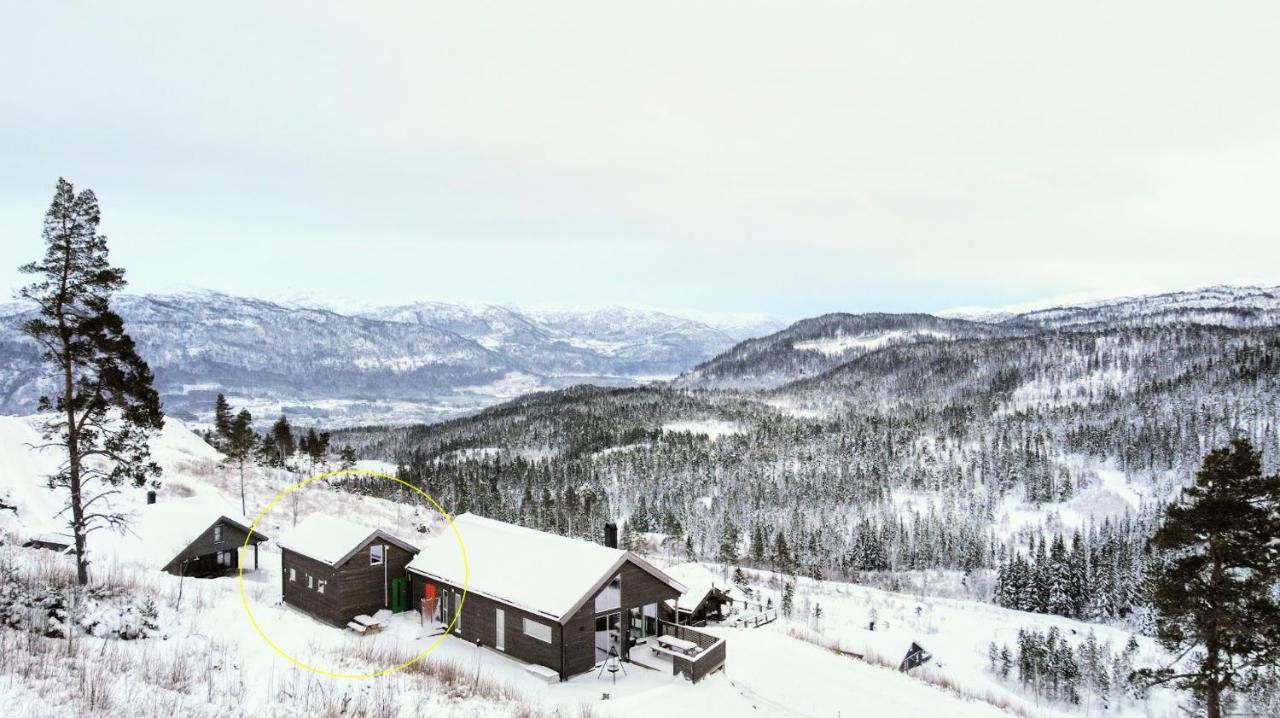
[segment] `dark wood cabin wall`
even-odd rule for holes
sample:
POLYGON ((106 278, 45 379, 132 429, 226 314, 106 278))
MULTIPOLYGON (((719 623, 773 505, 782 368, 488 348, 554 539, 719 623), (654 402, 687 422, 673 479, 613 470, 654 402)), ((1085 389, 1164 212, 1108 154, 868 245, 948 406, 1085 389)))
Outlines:
POLYGON ((385 565, 371 565, 369 561, 369 548, 381 540, 373 540, 362 545, 348 561, 337 568, 334 582, 341 584, 341 589, 338 607, 346 617, 343 624, 360 614, 370 615, 383 608, 389 607, 390 583, 395 578, 407 576, 406 565, 413 559, 413 554, 393 544, 386 544, 385 565))
POLYGON ((282 549, 282 595, 285 602, 296 607, 321 620, 343 628, 353 616, 344 616, 344 601, 341 595, 343 588, 340 582, 336 580, 336 573, 333 567, 287 549, 282 549), (321 593, 313 588, 307 589, 307 575, 311 575, 317 580, 326 579, 325 593, 321 593), (296 581, 289 581, 289 568, 296 569, 296 581))
MULTIPOLYGON (((504 652, 520 660, 551 668, 566 677, 561 660, 561 645, 563 638, 563 627, 553 618, 534 613, 475 593, 467 593, 462 606, 461 629, 455 624, 453 634, 471 643, 479 640, 483 646, 496 647, 496 609, 502 609, 504 613, 504 652), (524 623, 525 618, 551 628, 551 643, 524 634, 524 623)), ((425 584, 432 583, 437 587, 437 596, 443 591, 461 591, 460 587, 412 574, 411 603, 416 611, 420 609, 425 584)))

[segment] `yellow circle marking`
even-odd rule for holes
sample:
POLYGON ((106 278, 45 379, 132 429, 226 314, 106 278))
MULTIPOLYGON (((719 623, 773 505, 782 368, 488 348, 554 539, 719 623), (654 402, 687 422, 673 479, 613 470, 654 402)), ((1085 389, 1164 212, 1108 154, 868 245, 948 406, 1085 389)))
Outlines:
POLYGON ((257 632, 270 647, 290 662, 311 672, 332 677, 359 679, 381 677, 404 669, 422 659, 439 645, 452 631, 459 617, 466 597, 469 580, 469 567, 464 543, 451 517, 433 498, 417 487, 393 476, 372 471, 355 469, 345 469, 317 475, 291 485, 276 495, 255 518, 244 543, 240 548, 238 575, 239 590, 243 605, 251 623, 257 632), (449 624, 441 635, 421 653, 405 662, 380 671, 364 674, 343 673, 316 668, 289 655, 272 641, 257 622, 248 602, 243 579, 243 564, 250 541, 262 519, 284 497, 314 481, 335 476, 348 475, 373 475, 399 483, 422 496, 438 511, 448 524, 459 544, 464 568, 464 580, 462 588, 462 596, 449 624))

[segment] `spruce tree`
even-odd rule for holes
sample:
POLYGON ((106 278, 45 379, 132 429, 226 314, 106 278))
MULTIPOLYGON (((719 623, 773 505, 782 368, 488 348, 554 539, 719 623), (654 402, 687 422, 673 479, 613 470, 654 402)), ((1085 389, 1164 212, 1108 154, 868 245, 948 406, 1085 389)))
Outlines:
POLYGON ((1280 659, 1280 606, 1276 592, 1280 574, 1280 475, 1262 476, 1260 456, 1247 439, 1235 439, 1230 445, 1207 453, 1193 485, 1184 490, 1181 500, 1167 507, 1165 522, 1151 539, 1151 546, 1165 553, 1164 561, 1154 568, 1151 599, 1156 615, 1157 637, 1171 653, 1190 656, 1188 664, 1143 672, 1153 685, 1171 681, 1194 692, 1203 703, 1207 718, 1222 718, 1225 695, 1280 659))
POLYGON ((56 392, 39 398, 38 411, 51 414, 41 427, 45 439, 66 452, 61 470, 47 478, 50 486, 68 490, 69 525, 74 541, 79 586, 88 584, 87 534, 103 525, 122 526, 126 518, 108 508, 108 498, 122 484, 140 486, 159 477, 161 468, 150 458, 147 436, 163 427, 163 414, 150 369, 137 352, 120 316, 110 308, 111 295, 125 286, 124 270, 109 265, 106 237, 97 232, 101 213, 93 191, 76 192, 70 182, 60 178, 44 223, 45 257, 20 268, 22 273, 36 276, 35 282, 19 290, 19 296, 35 304, 38 314, 23 324, 23 331, 40 345, 42 359, 56 375, 56 392))

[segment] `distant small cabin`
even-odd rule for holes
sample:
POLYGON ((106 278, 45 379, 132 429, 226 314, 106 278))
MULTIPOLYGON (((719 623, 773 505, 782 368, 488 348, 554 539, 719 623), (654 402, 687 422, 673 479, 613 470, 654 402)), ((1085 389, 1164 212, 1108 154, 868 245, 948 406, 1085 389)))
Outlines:
POLYGON ((418 552, 417 547, 387 532, 319 513, 308 518, 278 541, 282 556, 282 595, 285 602, 329 624, 343 627, 359 615, 370 615, 384 608, 403 611, 408 605, 408 584, 405 574, 406 566, 418 552))
POLYGON ((633 646, 659 635, 659 605, 684 593, 684 586, 634 553, 586 541, 564 537, 464 513, 454 518, 454 524, 465 545, 465 563, 454 531, 447 527, 429 538, 420 554, 408 564, 414 607, 442 625, 450 625, 461 602, 461 612, 451 629, 455 635, 552 670, 562 679, 590 670, 613 656, 626 661, 633 646))
POLYGON ((250 538, 250 523, 242 517, 234 517, 223 514, 204 526, 203 530, 198 529, 201 524, 191 526, 199 532, 185 547, 178 551, 168 563, 163 566, 164 571, 176 575, 204 578, 218 577, 236 573, 240 567, 240 548, 244 546, 247 538, 252 551, 252 571, 258 568, 258 548, 260 543, 267 541, 268 537, 255 531, 250 538))
POLYGON ((269 537, 255 531, 250 538, 251 522, 219 501, 213 501, 203 497, 193 497, 161 502, 143 507, 132 517, 124 535, 112 540, 115 550, 173 575, 200 578, 210 578, 234 574, 240 567, 241 549, 249 538, 245 558, 245 570, 256 570, 258 566, 258 546, 269 537))
POLYGON ((664 618, 678 624, 704 627, 708 621, 722 622, 727 616, 726 606, 731 606, 739 593, 738 588, 720 579, 708 568, 698 563, 685 563, 666 568, 667 573, 683 583, 688 588, 679 598, 664 603, 664 618))
POLYGON ((35 536, 29 539, 21 545, 25 548, 32 548, 50 550, 60 553, 69 551, 74 545, 74 538, 68 534, 58 533, 44 533, 35 536))

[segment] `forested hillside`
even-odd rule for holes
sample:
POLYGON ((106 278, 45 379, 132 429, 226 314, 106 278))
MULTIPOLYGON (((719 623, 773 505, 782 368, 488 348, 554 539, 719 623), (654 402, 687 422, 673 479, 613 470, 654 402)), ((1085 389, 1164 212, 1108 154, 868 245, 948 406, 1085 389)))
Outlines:
MULTIPOLYGON (((1033 330, 1026 326, 886 343, 818 374, 763 391, 664 388, 582 388, 530 396, 469 418, 423 427, 348 432, 334 438, 401 464, 403 473, 454 511, 470 510, 572 534, 593 536, 608 518, 625 518, 628 531, 666 534, 682 550, 707 558, 738 556, 742 562, 818 576, 942 568, 966 572, 1012 565, 1015 555, 1025 555, 1028 575, 1000 581, 1038 581, 1071 564, 1080 575, 1073 599, 1052 598, 1039 586, 1026 608, 1086 617, 1128 614, 1147 559, 1143 544, 1164 504, 1192 475, 1205 451, 1241 434, 1253 440, 1273 472, 1280 457, 1280 331, 1272 327, 1233 328, 1193 322, 1086 324, 1076 328, 1033 330)), ((898 326, 939 328, 911 317, 896 320, 898 326)), ((994 579, 971 589, 994 598, 994 579)), ((895 326, 895 319, 877 316, 876 326, 895 326)))

